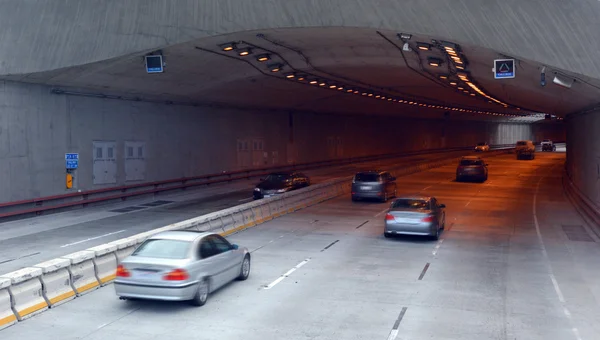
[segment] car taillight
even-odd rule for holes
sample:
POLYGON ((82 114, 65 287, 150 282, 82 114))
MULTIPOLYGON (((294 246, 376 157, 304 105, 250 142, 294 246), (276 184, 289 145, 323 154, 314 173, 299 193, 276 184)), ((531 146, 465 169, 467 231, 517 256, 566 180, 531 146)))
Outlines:
POLYGON ((387 215, 386 213, 385 219, 388 220, 395 220, 394 216, 388 213, 387 215))
POLYGON ((189 277, 188 273, 185 270, 181 269, 175 269, 169 273, 164 276, 163 279, 169 281, 180 281, 187 280, 189 277))
POLYGON ((116 276, 119 277, 130 277, 131 275, 131 274, 123 265, 119 265, 117 268, 116 272, 116 276))
POLYGON ((424 218, 420 221, 425 222, 433 222, 433 216, 428 216, 424 218))

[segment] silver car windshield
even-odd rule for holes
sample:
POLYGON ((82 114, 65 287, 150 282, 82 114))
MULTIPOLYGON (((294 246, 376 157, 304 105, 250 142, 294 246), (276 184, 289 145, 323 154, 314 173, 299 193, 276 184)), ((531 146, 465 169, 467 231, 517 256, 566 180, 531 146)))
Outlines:
POLYGON ((392 209, 393 208, 409 209, 420 210, 428 210, 430 209, 430 205, 428 201, 424 200, 404 199, 399 199, 393 203, 392 209))
POLYGON ((151 239, 144 242, 140 247, 136 249, 132 256, 171 259, 183 259, 187 258, 188 252, 191 242, 187 241, 160 239, 151 239))

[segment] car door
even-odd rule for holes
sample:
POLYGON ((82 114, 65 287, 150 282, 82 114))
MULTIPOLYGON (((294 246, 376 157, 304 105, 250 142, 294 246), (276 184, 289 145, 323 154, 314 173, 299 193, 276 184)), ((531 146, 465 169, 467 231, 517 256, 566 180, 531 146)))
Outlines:
POLYGON ((441 212, 439 207, 439 203, 436 198, 432 198, 430 204, 431 204, 431 208, 434 214, 437 221, 437 227, 439 228, 442 224, 442 219, 441 212))
POLYGON ((234 279, 239 275, 241 266, 241 260, 242 260, 234 250, 233 246, 226 239, 219 235, 214 234, 209 237, 211 241, 217 250, 219 256, 223 261, 223 266, 221 269, 221 274, 225 283, 226 283, 234 279))
POLYGON ((200 271, 202 276, 208 276, 211 281, 211 291, 219 288, 223 283, 223 279, 222 275, 219 275, 220 268, 222 268, 224 264, 224 260, 216 256, 217 252, 212 242, 211 243, 209 237, 204 237, 199 243, 198 250, 200 259, 201 267, 200 271))

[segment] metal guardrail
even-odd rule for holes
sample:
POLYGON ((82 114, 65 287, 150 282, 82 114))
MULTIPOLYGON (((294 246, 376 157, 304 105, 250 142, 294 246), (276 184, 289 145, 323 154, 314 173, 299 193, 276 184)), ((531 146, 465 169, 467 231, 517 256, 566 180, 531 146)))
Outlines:
MULTIPOLYGON (((17 217, 30 214, 40 215, 47 211, 57 210, 75 207, 85 207, 90 204, 118 200, 125 200, 130 197, 161 193, 166 191, 181 190, 192 187, 249 179, 253 177, 263 176, 275 171, 304 170, 386 159, 418 155, 452 152, 452 151, 473 150, 472 146, 467 147, 461 147, 438 149, 431 149, 409 152, 402 152, 333 160, 320 161, 307 163, 301 163, 271 167, 265 167, 209 174, 197 176, 114 187, 50 196, 4 203, 0 203, 0 218, 17 217)), ((491 148, 498 148, 513 147, 513 144, 504 144, 500 145, 492 145, 491 148)))

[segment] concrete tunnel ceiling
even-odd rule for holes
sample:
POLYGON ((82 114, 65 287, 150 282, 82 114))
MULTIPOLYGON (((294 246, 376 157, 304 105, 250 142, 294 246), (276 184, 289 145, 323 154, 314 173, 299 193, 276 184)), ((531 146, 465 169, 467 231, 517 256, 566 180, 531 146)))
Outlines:
POLYGON ((153 51, 145 51, 106 61, 23 76, 13 76, 8 79, 53 85, 57 91, 120 96, 126 98, 249 108, 304 111, 339 114, 364 114, 432 118, 503 120, 523 122, 539 121, 545 112, 561 117, 596 105, 600 92, 600 82, 564 71, 547 67, 547 86, 540 86, 540 75, 543 65, 527 60, 517 60, 515 79, 495 80, 492 72, 493 60, 510 57, 489 49, 457 43, 450 39, 421 35, 404 36, 398 32, 358 28, 297 28, 251 31, 199 39, 160 49, 166 61, 165 73, 146 74, 143 56, 153 51), (555 72, 575 81, 570 89, 552 83, 555 72), (237 43, 232 50, 226 52, 226 44, 237 43), (268 59, 261 62, 258 57, 267 54, 268 59), (248 48, 248 55, 239 55, 248 48), (276 65, 280 72, 272 72, 276 65), (405 42, 411 47, 407 52, 405 42), (437 67, 430 65, 439 62, 437 67))

